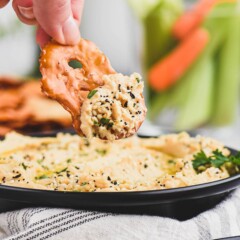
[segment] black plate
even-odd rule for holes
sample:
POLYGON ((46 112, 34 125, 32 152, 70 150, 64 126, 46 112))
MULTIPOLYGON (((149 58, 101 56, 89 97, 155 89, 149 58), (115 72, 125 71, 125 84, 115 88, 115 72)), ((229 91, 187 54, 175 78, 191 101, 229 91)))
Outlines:
MULTIPOLYGON (((69 192, 51 191, 30 189, 5 186, 1 185, 0 188, 0 211, 5 211, 19 208, 37 206, 62 207, 103 211, 107 211, 119 213, 138 214, 143 214, 163 216, 184 220, 191 218, 204 211, 213 207, 221 201, 235 189, 237 188, 240 183, 240 174, 225 179, 208 183, 173 189, 146 191, 124 192, 91 192, 87 193, 75 192, 69 192)), ((233 155, 237 153, 237 150, 229 149, 233 155)))

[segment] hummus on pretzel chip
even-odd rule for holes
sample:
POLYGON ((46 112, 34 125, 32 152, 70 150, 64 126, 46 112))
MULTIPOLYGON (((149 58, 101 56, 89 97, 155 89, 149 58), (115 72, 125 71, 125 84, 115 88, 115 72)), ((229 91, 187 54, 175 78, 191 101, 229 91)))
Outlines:
POLYGON ((103 139, 113 140, 128 137, 132 135, 137 131, 144 119, 146 114, 146 109, 143 97, 143 82, 141 82, 141 76, 135 73, 128 77, 121 74, 104 75, 103 77, 104 85, 93 90, 88 94, 88 98, 84 101, 81 110, 81 130, 86 137, 90 138, 93 136, 103 139))
POLYGON ((146 115, 146 109, 142 92, 144 84, 140 82, 140 75, 134 74, 129 77, 117 74, 111 65, 107 57, 90 41, 81 38, 79 44, 72 46, 63 46, 54 42, 50 42, 43 48, 40 60, 40 70, 42 74, 42 88, 44 93, 49 97, 58 101, 65 109, 71 113, 74 127, 78 134, 90 137, 95 136, 104 139, 112 140, 129 137, 135 133, 141 125, 146 115), (72 60, 78 61, 82 64, 82 68, 73 69, 69 64, 72 60))

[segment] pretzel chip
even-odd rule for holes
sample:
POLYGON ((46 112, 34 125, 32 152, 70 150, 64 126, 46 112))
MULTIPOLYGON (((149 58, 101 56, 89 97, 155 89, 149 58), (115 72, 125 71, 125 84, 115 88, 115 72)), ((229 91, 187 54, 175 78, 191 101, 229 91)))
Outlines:
POLYGON ((103 84, 102 77, 105 74, 111 74, 115 72, 111 66, 109 61, 105 55, 95 46, 95 44, 87 40, 81 39, 78 45, 72 46, 64 46, 54 42, 50 42, 43 48, 40 60, 40 70, 42 74, 42 88, 44 93, 49 97, 58 101, 65 109, 71 113, 74 126, 77 132, 82 135, 80 128, 80 124, 79 119, 81 106, 89 91, 103 84), (78 68, 74 69, 68 65, 71 60, 77 60, 82 64, 82 68, 78 68))
MULTIPOLYGON (((90 137, 89 132, 84 126, 88 126, 84 122, 87 118, 86 113, 90 111, 85 110, 90 103, 89 99, 89 95, 93 90, 101 92, 99 87, 103 88, 103 93, 105 88, 106 76, 119 76, 112 67, 107 57, 97 48, 95 44, 90 41, 83 39, 81 39, 78 45, 72 46, 64 46, 52 41, 45 46, 40 57, 40 70, 42 74, 42 90, 47 96, 57 101, 72 115, 73 125, 78 134, 90 137), (72 60, 76 60, 82 64, 82 68, 72 68, 69 64, 72 60), (84 112, 85 117, 81 117, 82 112, 84 112)), ((133 119, 126 119, 133 128, 128 131, 122 132, 118 130, 114 131, 108 128, 104 130, 111 131, 111 135, 98 132, 104 129, 96 128, 93 121, 91 127, 95 129, 93 136, 95 136, 103 139, 118 139, 130 136, 136 132, 145 118, 146 110, 143 97, 142 92, 138 94, 140 99, 138 106, 138 111, 142 113, 137 122, 133 119)), ((116 117, 113 117, 113 121, 118 121, 124 112, 121 109, 121 114, 116 116, 119 113, 112 113, 116 117)), ((131 89, 126 91, 126 95, 131 94, 131 89)), ((125 79, 123 75, 121 75, 127 82, 128 78, 125 79)), ((115 77, 110 77, 114 81, 115 77)), ((112 84, 108 84, 107 89, 112 84)), ((117 104, 122 101, 119 98, 119 100, 117 104)), ((110 95, 113 97, 116 95, 112 94, 110 95)), ((110 126, 109 124, 105 124, 105 126, 110 126)), ((89 115, 94 116, 90 112, 89 115)), ((124 99, 124 96, 119 97, 124 99)), ((108 89, 107 92, 112 91, 108 89)))

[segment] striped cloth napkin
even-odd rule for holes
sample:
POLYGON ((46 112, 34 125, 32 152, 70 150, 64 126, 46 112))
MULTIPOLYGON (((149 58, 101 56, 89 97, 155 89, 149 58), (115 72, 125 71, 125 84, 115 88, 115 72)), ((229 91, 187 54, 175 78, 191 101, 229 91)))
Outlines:
POLYGON ((240 235, 240 189, 238 189, 227 199, 214 208, 201 214, 194 218, 182 222, 172 219, 154 216, 123 215, 106 213, 66 209, 34 208, 24 209, 0 214, 0 239, 15 240, 42 240, 46 239, 57 240, 68 240, 72 239, 81 240, 145 240, 145 239, 152 240, 207 240, 240 235))

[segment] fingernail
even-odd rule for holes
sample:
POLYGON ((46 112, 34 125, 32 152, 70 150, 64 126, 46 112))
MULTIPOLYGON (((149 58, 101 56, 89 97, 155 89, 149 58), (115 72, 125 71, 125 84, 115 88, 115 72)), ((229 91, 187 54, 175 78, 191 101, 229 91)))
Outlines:
POLYGON ((62 28, 65 44, 70 44, 70 45, 79 43, 80 38, 80 33, 79 26, 78 26, 76 21, 72 18, 74 17, 69 17, 64 24, 62 28))
POLYGON ((33 19, 35 18, 33 12, 33 8, 31 7, 26 7, 18 6, 19 11, 21 15, 25 18, 29 19, 33 19))

